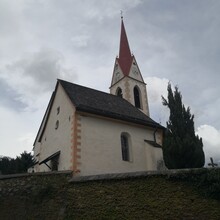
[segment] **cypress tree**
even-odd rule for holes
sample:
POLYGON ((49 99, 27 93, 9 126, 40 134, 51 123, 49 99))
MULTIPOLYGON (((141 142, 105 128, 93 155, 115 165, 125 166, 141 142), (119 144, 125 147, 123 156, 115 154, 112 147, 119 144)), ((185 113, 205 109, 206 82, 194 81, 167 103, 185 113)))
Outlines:
POLYGON ((169 170, 170 169, 193 168, 204 167, 205 158, 204 156, 202 139, 195 135, 194 124, 194 115, 191 115, 189 106, 187 110, 182 102, 182 96, 176 85, 174 92, 172 90, 171 85, 172 84, 168 83, 167 92, 168 90, 168 94, 167 101, 162 95, 162 101, 163 105, 168 107, 170 111, 170 115, 167 124, 167 128, 164 136, 163 145, 163 153, 165 164, 169 170))

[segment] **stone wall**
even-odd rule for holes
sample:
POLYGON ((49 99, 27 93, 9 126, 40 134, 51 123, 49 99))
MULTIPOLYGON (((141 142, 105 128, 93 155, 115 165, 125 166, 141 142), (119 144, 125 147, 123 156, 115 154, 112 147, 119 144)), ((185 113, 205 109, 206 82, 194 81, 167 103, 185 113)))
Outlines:
POLYGON ((220 196, 220 174, 220 169, 193 169, 191 170, 175 170, 159 172, 149 172, 127 173, 80 177, 72 177, 72 172, 40 173, 0 176, 0 219, 8 220, 51 219, 84 219, 177 219, 220 219, 220 198, 213 199, 207 196, 205 190, 211 186, 210 192, 220 196), (202 183, 205 187, 201 188, 202 183))
POLYGON ((45 188, 49 188, 50 184, 56 187, 60 186, 61 183, 67 183, 72 177, 72 172, 70 171, 62 171, 60 172, 44 172, 40 173, 22 174, 0 175, 0 200, 2 198, 1 197, 19 195, 36 194, 37 197, 37 192, 45 188))

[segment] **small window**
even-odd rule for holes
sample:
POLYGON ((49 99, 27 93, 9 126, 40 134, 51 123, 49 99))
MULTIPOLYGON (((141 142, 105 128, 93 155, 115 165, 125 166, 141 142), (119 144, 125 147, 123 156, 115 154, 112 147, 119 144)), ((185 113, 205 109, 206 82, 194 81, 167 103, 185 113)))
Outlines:
POLYGON ((129 135, 125 133, 122 133, 121 136, 121 144, 122 156, 122 160, 125 161, 130 161, 131 158, 130 155, 129 139, 129 135))
POLYGON ((116 95, 122 98, 123 96, 122 91, 120 87, 118 87, 116 91, 116 95))
POLYGON ((60 112, 60 107, 57 107, 57 116, 60 112))
POLYGON ((59 125, 59 120, 57 120, 55 125, 55 129, 58 129, 59 125))

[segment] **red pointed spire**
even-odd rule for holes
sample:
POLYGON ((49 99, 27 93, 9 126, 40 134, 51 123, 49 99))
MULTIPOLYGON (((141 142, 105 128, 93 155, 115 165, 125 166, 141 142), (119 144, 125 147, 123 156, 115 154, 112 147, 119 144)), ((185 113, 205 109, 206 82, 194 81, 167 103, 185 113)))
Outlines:
POLYGON ((132 57, 126 33, 123 21, 123 17, 121 17, 121 32, 120 41, 119 56, 118 61, 124 75, 128 76, 131 67, 132 61, 132 57))

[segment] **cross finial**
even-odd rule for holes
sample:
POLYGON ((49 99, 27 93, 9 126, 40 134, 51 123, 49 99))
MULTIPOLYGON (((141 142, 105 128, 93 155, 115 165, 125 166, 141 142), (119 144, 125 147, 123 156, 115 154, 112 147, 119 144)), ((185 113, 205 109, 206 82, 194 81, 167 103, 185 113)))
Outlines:
POLYGON ((123 20, 123 12, 124 11, 120 10, 121 16, 121 20, 123 20))
POLYGON ((214 167, 219 165, 215 163, 214 162, 212 157, 211 156, 210 159, 211 163, 208 163, 208 166, 214 167))

